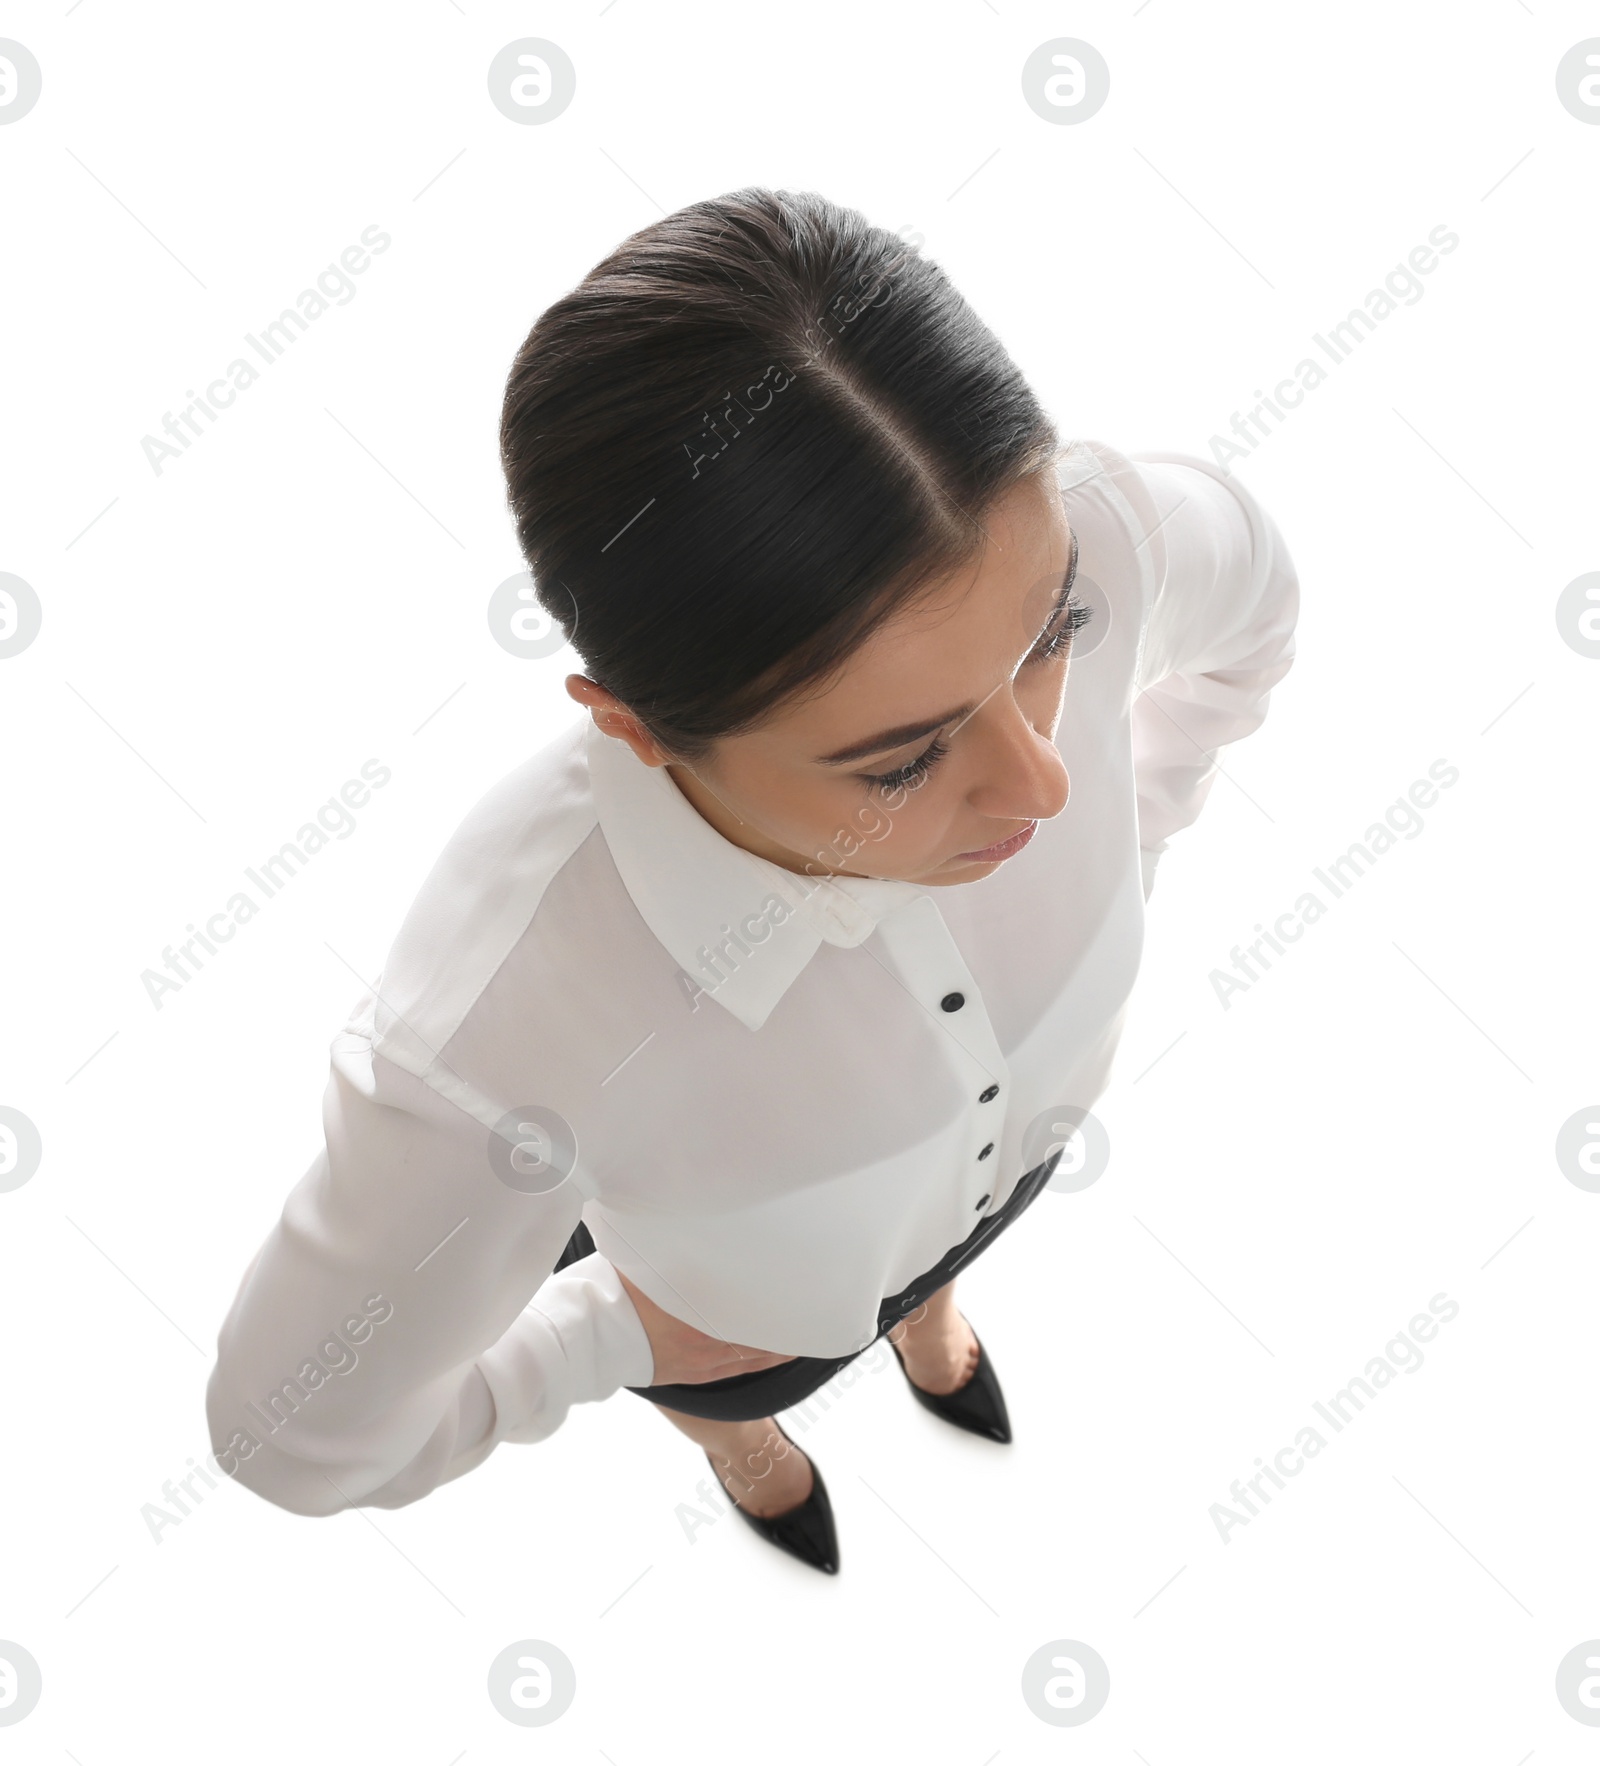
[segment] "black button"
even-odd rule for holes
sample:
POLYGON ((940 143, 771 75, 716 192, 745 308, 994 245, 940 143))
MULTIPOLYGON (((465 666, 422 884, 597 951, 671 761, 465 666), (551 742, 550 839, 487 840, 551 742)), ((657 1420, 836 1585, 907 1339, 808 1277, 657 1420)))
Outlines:
POLYGON ((990 1200, 990 1195, 986 1194, 979 1201, 975 1206, 975 1210, 982 1210, 990 1200))
POLYGON ((998 1095, 999 1089, 998 1085, 992 1084, 979 1095, 978 1102, 986 1102, 991 1101, 998 1095))
POLYGON ((982 1149, 978 1155, 980 1161, 988 1157, 994 1149, 994 1143, 990 1142, 982 1149))
POLYGON ((943 1010, 947 1012, 953 1012, 960 1009, 965 1004, 964 995, 959 992, 951 992, 942 998, 940 1003, 943 1010))

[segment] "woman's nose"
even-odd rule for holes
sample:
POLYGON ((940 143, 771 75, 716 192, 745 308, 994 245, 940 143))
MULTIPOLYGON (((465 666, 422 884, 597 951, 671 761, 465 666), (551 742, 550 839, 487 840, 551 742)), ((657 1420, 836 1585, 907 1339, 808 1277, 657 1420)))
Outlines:
POLYGON ((1068 800, 1070 783, 1066 765, 1052 739, 1038 731, 1014 704, 999 720, 986 781, 971 795, 974 807, 995 819, 1048 820, 1062 812, 1068 800))

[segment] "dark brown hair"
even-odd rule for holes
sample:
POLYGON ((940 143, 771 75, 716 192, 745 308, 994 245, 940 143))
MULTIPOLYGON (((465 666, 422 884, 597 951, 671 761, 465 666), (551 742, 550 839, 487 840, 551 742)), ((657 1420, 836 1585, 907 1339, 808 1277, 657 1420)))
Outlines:
POLYGON ((517 536, 544 609, 563 626, 591 676, 626 704, 670 753, 692 762, 722 736, 754 726, 778 703, 830 674, 880 622, 978 549, 982 512, 1016 482, 1050 463, 1060 447, 1056 431, 1003 347, 917 245, 814 193, 747 189, 691 205, 632 235, 541 315, 516 357, 505 392, 500 449, 517 536))

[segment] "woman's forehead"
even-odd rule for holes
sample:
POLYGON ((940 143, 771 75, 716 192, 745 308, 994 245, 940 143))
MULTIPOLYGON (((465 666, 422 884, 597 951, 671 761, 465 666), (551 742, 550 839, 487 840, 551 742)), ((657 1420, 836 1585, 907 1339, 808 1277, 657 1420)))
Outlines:
POLYGON ((902 724, 933 721, 990 691, 1012 675, 1042 634, 1063 585, 1073 541, 1058 495, 1024 483, 997 504, 984 525, 985 543, 970 561, 936 580, 872 631, 826 683, 797 699, 763 727, 766 735, 786 747, 793 741, 818 742, 831 749, 902 724))

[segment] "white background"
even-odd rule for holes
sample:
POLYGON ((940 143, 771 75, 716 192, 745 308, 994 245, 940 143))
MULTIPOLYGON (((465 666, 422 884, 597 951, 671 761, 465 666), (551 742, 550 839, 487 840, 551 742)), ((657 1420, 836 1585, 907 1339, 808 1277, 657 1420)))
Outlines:
POLYGON ((42 1664, 43 1699, 3 1740, 17 1761, 176 1759, 651 1761, 901 1756, 934 1762, 1592 1761, 1600 1739, 1557 1703, 1556 1664, 1600 1629, 1594 1380, 1600 1202, 1557 1168, 1557 1129, 1595 1101, 1595 698, 1600 672, 1557 633, 1555 597, 1597 559, 1594 310, 1599 135, 1556 101, 1555 65, 1600 14, 1559 0, 1417 5, 842 3, 162 7, 13 4, 0 23, 43 67, 40 103, 0 135, 5 503, 0 562, 40 596, 42 635, 0 669, 6 852, 0 1099, 39 1126, 43 1165, 0 1203, 5 1440, 0 1630, 42 1664), (217 1330, 245 1266, 318 1147, 328 1048, 446 836, 485 789, 577 714, 560 685, 575 656, 517 662, 490 640, 484 604, 520 561, 503 501, 495 433, 507 366, 535 316, 617 242, 666 210, 749 183, 818 190, 890 228, 913 227, 1021 364, 1067 436, 1200 453, 1441 223, 1461 244, 1237 470, 1282 527, 1303 581, 1299 656, 1261 731, 1227 753, 1207 810, 1164 858, 1117 1079, 1096 1109, 1112 1136, 1111 1169, 1082 1195, 1050 1195, 960 1282, 961 1302, 1002 1372, 1018 1439, 996 1448, 928 1418, 881 1358, 804 1437, 835 1498, 843 1570, 826 1579, 763 1546, 732 1516, 686 1533, 703 1458, 626 1393, 405 1509, 302 1520, 226 1484, 155 1541, 142 1510, 207 1451, 202 1395, 217 1330), (158 1011, 139 978, 373 757, 394 776, 337 840, 158 1011), (373 223, 394 243, 218 423, 157 475, 139 445, 373 223), (1442 757, 1461 778, 1260 982, 1222 1008, 1209 978, 1442 757), (1209 1513, 1441 1292, 1460 1314, 1285 1491, 1224 1543, 1209 1513), (549 1729, 513 1728, 487 1700, 489 1661, 524 1638, 554 1642, 577 1667, 577 1700, 549 1729), (553 39, 577 66, 576 101, 551 124, 518 127, 487 100, 489 60, 521 36, 553 39), (1041 1723, 1021 1698, 1022 1663, 1054 1639, 1090 1643, 1111 1670, 1105 1710, 1070 1732, 1041 1723), (1022 101, 1023 61, 1063 34, 1092 42, 1111 67, 1110 101, 1076 127, 1046 123, 1022 101))

